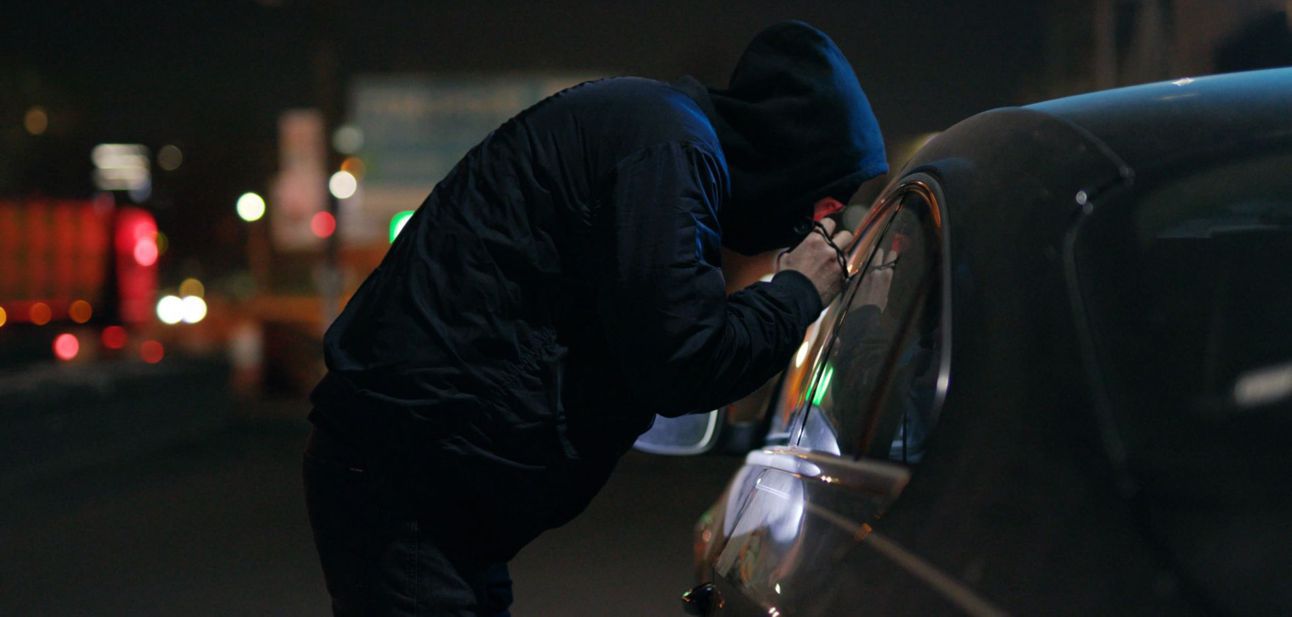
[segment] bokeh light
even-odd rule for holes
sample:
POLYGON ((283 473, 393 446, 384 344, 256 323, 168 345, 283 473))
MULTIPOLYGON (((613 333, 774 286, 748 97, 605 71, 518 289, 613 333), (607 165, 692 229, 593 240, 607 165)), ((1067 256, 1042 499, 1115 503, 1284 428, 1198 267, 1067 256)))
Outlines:
POLYGON ((183 153, 176 145, 164 145, 159 150, 157 154, 157 163, 160 168, 167 171, 173 171, 181 166, 183 162, 183 153))
POLYGON ((340 170, 351 174, 358 180, 362 179, 366 172, 366 166, 360 157, 350 156, 343 160, 340 166, 340 170))
POLYGON ((7 313, 3 307, 0 307, 0 327, 3 327, 7 321, 7 313))
POLYGON ((321 238, 326 238, 331 236, 336 230, 336 218, 330 213, 325 211, 321 211, 314 214, 310 223, 311 231, 317 236, 321 238))
POLYGON ((150 197, 152 193, 152 187, 151 180, 135 188, 128 190, 128 194, 132 201, 136 203, 142 203, 147 201, 150 197))
POLYGON ((155 264, 159 256, 159 249, 156 237, 149 237, 145 236, 137 239, 133 248, 133 257, 139 265, 147 267, 155 264))
POLYGON ((38 326, 42 326, 50 322, 52 318, 52 311, 48 304, 41 302, 37 302, 30 307, 29 312, 29 318, 32 323, 38 326))
POLYGON ((405 210, 397 213, 391 218, 389 226, 389 240, 392 244, 398 235, 403 229, 415 211, 409 210, 405 210))
POLYGON ((93 310, 92 306, 89 302, 79 298, 71 303, 68 310, 69 317, 76 323, 83 324, 89 321, 93 314, 93 310))
POLYGON ((201 297, 190 295, 182 298, 181 303, 181 318, 183 322, 190 324, 195 324, 203 320, 207 314, 207 306, 205 302, 201 297))
POLYGON ((357 152, 362 148, 364 141, 364 136, 362 131, 358 128, 352 125, 344 125, 334 131, 332 140, 334 149, 343 154, 353 154, 357 152))
POLYGON ((183 280, 180 284, 178 289, 181 296, 196 296, 201 297, 205 295, 205 291, 203 283, 200 280, 190 277, 183 280))
POLYGON ((69 361, 75 358, 79 352, 80 343, 76 336, 70 333, 62 333, 56 337, 53 343, 53 350, 56 357, 61 360, 65 361, 69 361))
POLYGON ((156 311, 159 320, 166 324, 171 325, 177 324, 183 319, 184 313, 183 303, 182 299, 177 296, 171 295, 165 295, 158 301, 156 311))
POLYGON ((169 247, 169 239, 163 232, 157 231, 155 239, 158 255, 164 255, 167 251, 169 247))
POLYGON ((240 196, 236 205, 237 212, 240 218, 248 222, 253 222, 259 220, 264 216, 266 209, 266 205, 264 199, 259 195, 253 192, 247 192, 240 196))
POLYGON ((30 135, 40 135, 46 132, 48 125, 48 115, 44 108, 40 106, 33 106, 26 111, 24 118, 24 127, 30 135))
POLYGON ((346 199, 352 197, 357 190, 358 184, 357 179, 354 174, 343 170, 335 173, 330 177, 328 185, 331 193, 336 199, 346 199))
POLYGON ((108 191, 128 191, 136 202, 144 200, 151 192, 150 158, 148 148, 140 144, 104 143, 95 146, 90 153, 95 167, 92 177, 98 189, 108 191))
POLYGON ((127 331, 121 326, 117 325, 113 325, 105 328, 102 333, 101 339, 105 348, 116 350, 124 348, 127 341, 127 331))
POLYGON ((150 364, 155 364, 160 362, 164 356, 164 347, 159 341, 153 340, 147 340, 142 343, 139 350, 140 356, 143 361, 150 364))

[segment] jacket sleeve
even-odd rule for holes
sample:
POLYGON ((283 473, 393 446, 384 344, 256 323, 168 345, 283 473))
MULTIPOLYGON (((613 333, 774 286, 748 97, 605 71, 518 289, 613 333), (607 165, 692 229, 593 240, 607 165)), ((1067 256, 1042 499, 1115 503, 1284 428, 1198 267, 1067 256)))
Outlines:
POLYGON ((813 284, 799 272, 781 272, 770 282, 756 284, 727 297, 720 265, 720 243, 716 209, 726 192, 727 176, 717 157, 692 144, 666 143, 639 150, 618 163, 608 191, 608 203, 602 204, 594 226, 601 262, 595 265, 598 309, 608 342, 634 398, 662 415, 671 416, 708 411, 747 395, 784 367, 823 307, 813 284))

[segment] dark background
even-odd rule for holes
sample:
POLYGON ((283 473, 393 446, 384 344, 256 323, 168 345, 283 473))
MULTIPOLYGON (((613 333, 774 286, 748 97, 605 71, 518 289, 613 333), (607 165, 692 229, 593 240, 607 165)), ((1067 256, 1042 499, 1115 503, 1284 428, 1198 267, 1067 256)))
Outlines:
MULTIPOLYGON (((448 76, 540 73, 643 76, 671 80, 687 73, 720 87, 751 36, 778 20, 800 18, 828 32, 850 59, 882 125, 894 169, 923 137, 980 111, 1109 87, 1184 76, 1292 64, 1292 38, 1285 0, 1003 0, 995 2, 769 1, 469 1, 213 0, 188 2, 138 1, 10 2, 0 11, 0 203, 92 197, 90 150, 101 142, 180 146, 185 163, 173 172, 153 167, 153 194, 138 205, 154 215, 170 246, 157 265, 162 291, 193 275, 206 279, 210 317, 199 325, 136 324, 132 331, 165 340, 168 352, 161 365, 146 365, 134 356, 84 353, 73 362, 55 361, 49 345, 58 331, 78 327, 88 348, 108 322, 101 317, 79 327, 57 319, 50 327, 0 321, 0 615, 314 615, 326 612, 327 600, 306 522, 299 480, 300 453, 307 430, 305 392, 320 372, 319 336, 324 323, 318 273, 329 259, 325 250, 284 255, 267 245, 264 223, 244 224, 232 206, 243 191, 266 193, 279 164, 278 116, 290 108, 323 109, 330 129, 347 119, 348 84, 361 76, 409 74, 448 76), (229 352, 237 332, 254 332, 263 354, 254 367, 239 366, 229 352), (258 254, 261 266, 295 285, 287 293, 248 273, 258 254), (48 128, 32 133, 23 120, 37 106, 47 114, 48 128)), ((517 615, 677 615, 677 594, 691 585, 691 526, 740 462, 740 456, 667 459, 632 453, 588 512, 568 526, 545 535, 516 559, 517 615)))
POLYGON ((243 251, 231 205, 244 190, 262 191, 277 167, 277 119, 283 109, 321 106, 337 120, 345 118, 346 85, 352 76, 389 73, 476 74, 539 71, 611 75, 637 75, 670 80, 689 73, 712 85, 723 85, 744 46, 758 30, 781 19, 800 18, 830 33, 854 65, 890 143, 940 129, 978 111, 1026 100, 1039 73, 1047 13, 1042 3, 1015 0, 989 3, 903 2, 570 2, 389 2, 283 1, 29 3, 8 15, 0 29, 0 112, 0 155, 11 161, 0 173, 0 195, 82 196, 91 193, 89 150, 97 143, 141 143, 156 151, 163 144, 179 145, 186 163, 174 173, 157 173, 152 206, 171 241, 176 262, 195 255, 211 272, 240 267, 243 251), (32 138, 20 129, 23 111, 36 103, 48 110, 49 130, 32 138))
POLYGON ((0 198, 34 195, 81 196, 91 194, 89 150, 97 143, 141 143, 155 152, 165 143, 182 147, 186 163, 176 172, 157 172, 151 206, 173 243, 175 264, 194 256, 209 273, 245 267, 245 240, 230 204, 245 190, 264 191, 277 166, 277 120, 283 110, 302 107, 323 108, 333 126, 345 120, 348 82, 358 75, 413 73, 448 75, 540 72, 641 76, 671 80, 688 73, 711 85, 723 85, 745 44, 761 28, 783 19, 804 19, 830 34, 853 63, 896 158, 909 154, 911 141, 981 111, 1115 85, 1292 62, 1285 7, 1277 0, 1007 0, 979 3, 916 0, 911 2, 658 0, 653 2, 497 1, 358 2, 338 0, 241 0, 178 2, 143 0, 132 2, 23 2, 0 21, 0 159, 0 198), (22 130, 23 112, 36 104, 49 114, 49 130, 33 137, 22 130), (1102 30, 1114 66, 1100 65, 1096 52, 1102 30), (1111 19, 1097 21, 1101 6, 1111 19))

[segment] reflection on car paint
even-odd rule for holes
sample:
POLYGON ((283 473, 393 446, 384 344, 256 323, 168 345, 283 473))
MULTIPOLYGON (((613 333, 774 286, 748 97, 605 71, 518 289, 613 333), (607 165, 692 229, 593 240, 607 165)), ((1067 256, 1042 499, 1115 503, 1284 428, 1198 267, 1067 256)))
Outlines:
POLYGON ((1163 85, 989 113, 951 129, 879 198, 882 207, 903 198, 903 186, 923 184, 934 197, 921 230, 881 207, 870 214, 885 224, 857 237, 874 252, 854 253, 848 269, 862 274, 810 331, 786 372, 771 426, 798 433, 787 445, 750 454, 702 574, 723 589, 728 615, 836 616, 865 610, 926 614, 932 605, 976 615, 1071 612, 1287 614, 1288 526, 1287 404, 1292 397, 1291 288, 1286 285, 1292 224, 1288 106, 1292 69, 1257 75, 1201 79, 1188 84, 1211 108, 1177 107, 1178 116, 1159 113, 1146 100, 1163 85), (1125 442, 1138 458, 1100 457, 1101 408, 1112 421, 1141 423, 1125 442), (1106 465, 1144 462, 1135 485, 1109 481, 1106 465), (956 392, 950 399, 951 290, 957 298, 956 392), (942 231, 942 191, 954 201, 956 254, 942 231), (1194 153, 1171 148, 1194 132, 1215 137, 1226 149, 1192 138, 1194 153), (943 401, 952 401, 933 450, 925 447, 943 401), (1156 131, 1159 141, 1143 140, 1144 126, 1182 123, 1190 127, 1156 131), (874 338, 883 338, 867 362, 848 364, 874 338), (1135 447, 1194 437, 1197 447, 1135 447), (881 382, 881 387, 849 393, 851 379, 881 382), (1197 379, 1180 379, 1171 370, 1196 370, 1197 379), (1137 500, 1124 500, 1117 492, 1138 489, 1137 500), (903 509, 888 511, 905 490, 903 509), (906 488, 912 473, 923 482, 906 488))

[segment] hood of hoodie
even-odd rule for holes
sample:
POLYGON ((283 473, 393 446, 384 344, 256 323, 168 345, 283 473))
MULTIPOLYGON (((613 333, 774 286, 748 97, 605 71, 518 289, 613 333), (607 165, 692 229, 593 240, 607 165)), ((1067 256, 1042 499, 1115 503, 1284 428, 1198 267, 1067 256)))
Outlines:
POLYGON ((677 86, 694 98, 712 121, 728 163, 731 179, 731 198, 719 211, 723 245, 747 255, 798 244, 811 230, 814 203, 827 195, 845 203, 864 181, 888 171, 881 131, 868 101, 847 59, 828 36, 808 24, 795 21, 776 24, 757 34, 742 55, 725 90, 707 88, 692 78, 684 78, 677 86))

